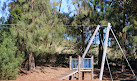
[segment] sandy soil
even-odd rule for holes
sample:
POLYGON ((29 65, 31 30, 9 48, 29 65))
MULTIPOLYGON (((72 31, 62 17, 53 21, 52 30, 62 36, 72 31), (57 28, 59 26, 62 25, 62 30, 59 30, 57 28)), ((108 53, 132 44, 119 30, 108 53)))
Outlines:
MULTIPOLYGON (((22 69, 20 73, 19 72, 17 80, 22 80, 20 81, 27 80, 32 80, 32 81, 36 80, 34 81, 39 80, 55 80, 56 78, 57 77, 62 74, 69 70, 69 68, 55 67, 50 67, 38 66, 37 68, 36 66, 36 71, 34 72, 30 72, 22 69)), ((128 70, 124 73, 121 73, 121 71, 117 69, 117 72, 114 68, 112 72, 112 73, 114 80, 133 80, 134 78, 132 74, 128 70)), ((109 74, 108 70, 106 69, 104 72, 104 73, 103 79, 105 80, 109 80, 107 81, 111 80, 109 74)), ((100 70, 96 68, 95 67, 94 76, 95 80, 98 80, 100 70)), ((85 75, 85 80, 91 80, 91 74, 90 72, 86 72, 85 75)))

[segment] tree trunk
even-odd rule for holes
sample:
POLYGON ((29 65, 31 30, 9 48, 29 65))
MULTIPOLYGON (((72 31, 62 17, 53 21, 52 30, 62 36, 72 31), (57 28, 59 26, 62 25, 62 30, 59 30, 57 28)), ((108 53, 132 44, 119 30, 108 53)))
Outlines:
MULTIPOLYGON (((123 47, 122 47, 125 54, 126 56, 126 41, 127 37, 126 39, 126 33, 123 33, 122 36, 123 47)), ((125 72, 126 65, 125 64, 125 59, 122 55, 122 67, 121 71, 124 72, 125 72)), ((125 10, 123 10, 123 26, 122 30, 125 26, 125 24, 126 20, 125 22, 126 17, 125 14, 125 10)), ((124 4, 124 6, 125 6, 125 5, 124 4)))
POLYGON ((33 71, 31 72, 35 71, 35 61, 33 53, 31 52, 29 55, 29 71, 33 71))
MULTIPOLYGON (((124 33, 122 37, 122 41, 124 42, 123 49, 123 50, 126 56, 126 33, 124 33)), ((124 56, 122 56, 122 67, 121 71, 124 72, 126 71, 126 67, 125 60, 124 56)))
POLYGON ((34 8, 34 0, 31 1, 32 5, 32 11, 34 8))
MULTIPOLYGON (((29 71, 33 71, 31 72, 35 71, 35 61, 33 52, 30 52, 29 57, 29 68, 28 66, 29 71)), ((32 14, 34 11, 34 0, 31 0, 31 2, 32 14)), ((34 20, 33 14, 32 17, 32 24, 34 20)))
MULTIPOLYGON (((99 35, 100 45, 99 43, 99 48, 98 61, 99 69, 101 66, 103 53, 103 44, 102 44, 104 36, 103 38, 103 29, 101 29, 99 35)), ((102 14, 104 9, 103 8, 103 0, 101 0, 101 10, 102 14)))
POLYGON ((103 30, 102 28, 99 34, 99 37, 100 41, 99 48, 98 61, 98 66, 101 67, 102 58, 103 52, 103 46, 101 40, 103 40, 103 30))
MULTIPOLYGON (((121 71, 124 72, 126 71, 126 65, 125 61, 126 63, 124 56, 122 56, 122 67, 121 71)), ((124 47, 123 50, 126 56, 126 47, 124 47)))
POLYGON ((62 0, 60 2, 59 12, 60 12, 62 1, 62 0))
MULTIPOLYGON (((32 9, 32 13, 34 12, 34 0, 31 1, 32 5, 31 4, 32 8, 31 6, 32 9)), ((32 14, 32 23, 33 23, 34 19, 32 14)))
POLYGON ((81 31, 82 43, 82 53, 84 53, 85 45, 85 38, 83 26, 81 27, 81 31))
POLYGON ((125 72, 126 71, 125 68, 126 67, 125 64, 125 59, 122 55, 122 67, 121 72, 125 72))

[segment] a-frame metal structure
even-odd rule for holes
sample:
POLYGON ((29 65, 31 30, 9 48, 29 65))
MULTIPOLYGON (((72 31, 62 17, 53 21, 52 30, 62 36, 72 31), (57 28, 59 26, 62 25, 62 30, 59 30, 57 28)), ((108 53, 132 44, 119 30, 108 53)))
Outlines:
MULTIPOLYGON (((111 26, 112 28, 111 23, 107 23, 109 24, 105 26, 106 25, 100 26, 102 25, 98 25, 94 33, 93 34, 93 35, 90 40, 87 46, 85 51, 82 56, 82 59, 84 59, 90 47, 93 42, 93 40, 95 37, 95 36, 99 30, 100 27, 107 27, 107 29, 104 43, 103 50, 103 54, 101 68, 100 73, 99 80, 102 81, 104 68, 105 63, 105 59, 106 60, 108 64, 108 61, 106 57, 107 47, 108 40, 109 36, 109 32, 111 31, 117 43, 120 48, 121 52, 122 51, 124 58, 125 58, 128 65, 136 80, 137 80, 136 76, 129 63, 126 57, 126 56, 123 51, 114 33, 112 29, 111 30, 111 26)), ((110 72, 111 76, 112 81, 113 81, 112 75, 110 72)), ((100 42, 101 42, 101 41, 100 40, 100 42)), ((103 42, 103 41, 102 40, 102 42, 103 42)), ((108 66, 109 68, 109 65, 108 66)))

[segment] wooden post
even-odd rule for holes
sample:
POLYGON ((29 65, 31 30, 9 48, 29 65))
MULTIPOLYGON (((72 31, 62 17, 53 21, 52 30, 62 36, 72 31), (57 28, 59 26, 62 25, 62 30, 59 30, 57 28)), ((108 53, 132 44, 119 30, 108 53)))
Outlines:
POLYGON ((84 70, 82 73, 82 80, 84 80, 84 70))
POLYGON ((69 62, 69 69, 72 70, 72 56, 70 56, 69 59, 70 59, 69 62))
POLYGON ((94 80, 94 57, 92 55, 91 60, 91 70, 92 68, 91 73, 91 80, 94 80))
POLYGON ((84 57, 82 60, 82 69, 84 69, 84 57))
POLYGON ((80 80, 80 75, 81 63, 81 57, 79 55, 78 62, 78 80, 80 80))

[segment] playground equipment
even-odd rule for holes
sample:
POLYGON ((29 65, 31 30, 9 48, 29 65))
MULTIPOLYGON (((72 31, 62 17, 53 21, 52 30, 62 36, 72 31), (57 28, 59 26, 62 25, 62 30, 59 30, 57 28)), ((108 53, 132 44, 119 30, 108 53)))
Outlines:
POLYGON ((81 72, 82 74, 82 80, 84 80, 84 73, 87 72, 91 72, 91 80, 95 79, 94 78, 94 74, 93 76, 94 70, 94 63, 93 56, 90 58, 86 58, 82 59, 79 55, 79 58, 72 58, 72 56, 70 56, 69 67, 70 71, 67 72, 61 75, 58 79, 59 80, 63 80, 67 78, 68 76, 69 78, 69 80, 73 80, 76 74, 78 74, 78 78, 80 81, 81 77, 81 72))
MULTIPOLYGON (((102 25, 97 25, 97 27, 90 40, 90 41, 87 46, 82 56, 82 59, 79 55, 79 59, 74 59, 73 57, 73 60, 71 56, 70 59, 70 71, 67 73, 69 74, 67 74, 58 80, 62 80, 68 77, 70 77, 70 80, 74 80, 73 79, 76 73, 78 73, 78 79, 80 79, 80 72, 84 71, 88 71, 90 70, 92 74, 92 80, 93 78, 93 61, 90 61, 90 60, 89 58, 88 61, 88 65, 85 61, 86 59, 85 57, 92 43, 94 38, 95 38, 95 36, 99 30, 100 27, 107 27, 106 35, 103 47, 103 54, 101 68, 100 73, 99 80, 102 81, 104 68, 105 63, 105 59, 106 61, 109 69, 111 80, 113 81, 112 75, 111 72, 109 65, 108 60, 106 56, 107 46, 109 36, 109 32, 111 31, 113 36, 114 36, 115 39, 120 49, 123 54, 124 58, 125 58, 128 65, 130 69, 136 80, 137 80, 136 76, 132 68, 131 67, 131 66, 128 61, 125 54, 124 53, 116 37, 112 29, 111 30, 111 25, 109 22, 108 25, 104 25, 100 26, 102 25)), ((103 45, 103 41, 104 40, 100 41, 103 45)), ((93 58, 91 59, 91 60, 93 60, 93 58)))

